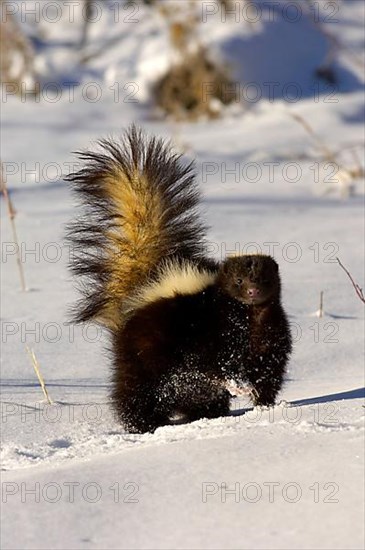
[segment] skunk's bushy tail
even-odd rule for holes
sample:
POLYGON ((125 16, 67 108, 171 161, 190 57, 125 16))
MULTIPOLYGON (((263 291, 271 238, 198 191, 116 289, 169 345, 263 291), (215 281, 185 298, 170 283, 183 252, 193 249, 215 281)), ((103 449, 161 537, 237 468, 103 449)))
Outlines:
POLYGON ((74 322, 93 320, 113 330, 117 329, 123 321, 121 311, 123 302, 152 280, 162 261, 198 261, 204 258, 204 246, 205 228, 200 222, 197 210, 200 197, 191 164, 184 166, 179 155, 173 153, 163 141, 155 138, 148 139, 132 125, 120 142, 105 139, 99 142, 101 152, 83 152, 78 155, 85 165, 77 172, 67 176, 82 205, 81 213, 68 227, 68 239, 73 251, 71 265, 73 272, 80 277, 83 298, 75 305, 74 322))

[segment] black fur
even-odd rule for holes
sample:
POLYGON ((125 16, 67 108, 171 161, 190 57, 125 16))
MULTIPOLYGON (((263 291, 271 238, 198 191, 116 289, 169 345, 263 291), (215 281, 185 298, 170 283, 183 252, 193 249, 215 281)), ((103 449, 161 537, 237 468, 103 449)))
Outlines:
POLYGON ((224 385, 232 378, 240 385, 250 385, 255 391, 255 405, 272 405, 282 386, 286 365, 291 349, 291 341, 287 319, 280 303, 280 281, 276 263, 268 256, 249 256, 229 259, 223 264, 216 283, 193 295, 178 295, 172 298, 159 300, 136 311, 121 331, 113 337, 115 350, 113 396, 116 409, 128 430, 135 432, 152 431, 161 425, 169 423, 174 413, 183 413, 189 421, 204 417, 215 417, 227 414, 229 409, 230 396, 224 385), (246 299, 247 289, 253 286, 266 295, 264 301, 257 305, 246 299))

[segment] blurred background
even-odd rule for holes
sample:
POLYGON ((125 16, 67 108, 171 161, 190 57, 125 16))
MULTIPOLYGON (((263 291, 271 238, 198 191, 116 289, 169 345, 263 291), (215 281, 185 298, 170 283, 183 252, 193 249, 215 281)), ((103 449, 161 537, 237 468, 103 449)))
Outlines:
MULTIPOLYGON (((309 156, 319 161, 338 163, 339 171, 336 185, 326 182, 315 190, 339 192, 343 197, 352 192, 358 178, 363 176, 363 164, 360 159, 363 141, 358 132, 332 144, 323 135, 324 127, 341 112, 341 104, 356 96, 349 116, 354 123, 363 121, 363 94, 364 6, 359 0, 279 0, 114 0, 94 1, 90 0, 41 2, 1 0, 1 71, 5 141, 3 148, 4 162, 15 155, 5 144, 13 139, 12 124, 21 118, 23 141, 17 145, 18 160, 29 161, 26 130, 32 131, 32 160, 42 163, 64 161, 47 139, 52 128, 63 155, 95 137, 119 131, 133 121, 174 138, 176 146, 188 153, 191 148, 198 154, 197 148, 183 131, 187 124, 219 121, 211 126, 219 132, 223 125, 235 126, 244 141, 246 124, 253 118, 262 121, 275 117, 276 121, 288 126, 288 132, 301 137, 307 133, 307 145, 300 140, 300 152, 293 141, 290 147, 268 141, 276 156, 292 158, 309 156), (47 157, 37 149, 47 145, 47 157), (322 128, 315 128, 320 112, 322 128), (44 134, 47 119, 50 125, 44 134)), ((326 179, 322 164, 317 171, 317 183, 326 179)), ((12 180, 12 169, 8 167, 7 176, 12 180)))

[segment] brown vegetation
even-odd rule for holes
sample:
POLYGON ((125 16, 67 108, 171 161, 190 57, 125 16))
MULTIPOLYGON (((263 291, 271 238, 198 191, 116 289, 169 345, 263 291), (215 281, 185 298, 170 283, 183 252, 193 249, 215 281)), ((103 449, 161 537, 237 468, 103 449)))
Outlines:
POLYGON ((232 93, 233 85, 226 71, 210 60, 205 49, 201 48, 196 52, 185 56, 184 60, 171 66, 169 70, 158 83, 155 88, 155 96, 157 105, 167 114, 178 120, 186 119, 195 120, 204 116, 211 118, 219 117, 221 105, 226 105, 235 100, 235 93, 232 93))
POLYGON ((0 68, 1 82, 7 85, 7 90, 14 93, 21 94, 24 87, 27 92, 32 91, 36 92, 36 83, 34 67, 34 52, 31 44, 13 15, 11 15, 4 10, 6 2, 2 1, 0 5, 5 16, 1 18, 0 25, 0 46, 1 50, 0 63, 0 68))

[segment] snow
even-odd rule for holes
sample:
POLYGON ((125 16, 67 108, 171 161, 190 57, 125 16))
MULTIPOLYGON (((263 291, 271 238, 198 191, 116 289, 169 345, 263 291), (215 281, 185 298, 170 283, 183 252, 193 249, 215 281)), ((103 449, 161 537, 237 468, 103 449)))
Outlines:
POLYGON ((256 26, 232 18, 222 22, 221 12, 207 18, 201 29, 202 39, 233 66, 244 96, 249 82, 279 81, 278 93, 273 100, 262 85, 263 99, 230 106, 219 120, 178 124, 160 119, 149 109, 149 87, 169 63, 166 23, 161 15, 139 5, 138 23, 124 21, 126 12, 120 10, 120 23, 113 25, 113 14, 105 6, 101 19, 93 27, 87 53, 95 53, 107 41, 109 50, 81 65, 78 52, 69 46, 80 38, 79 22, 40 23, 45 42, 38 43, 36 63, 44 84, 52 82, 59 98, 43 87, 41 101, 8 96, 3 104, 3 136, 2 159, 12 201, 17 211, 16 222, 28 291, 21 293, 11 228, 2 199, 2 421, 2 549, 43 548, 355 549, 364 547, 364 399, 364 309, 348 278, 336 261, 337 255, 362 287, 364 279, 364 194, 362 179, 352 180, 353 192, 345 199, 331 166, 324 167, 318 143, 291 114, 302 116, 345 169, 354 168, 354 149, 363 165, 363 79, 357 60, 362 58, 364 3, 349 0, 338 3, 337 23, 325 21, 331 12, 322 12, 322 26, 342 43, 335 65, 342 85, 334 92, 325 86, 313 92, 312 71, 326 56, 325 35, 306 16, 291 25, 278 11, 272 22, 263 2, 263 16, 256 26), (284 305, 290 317, 295 344, 285 386, 275 408, 254 410, 247 395, 232 400, 232 416, 159 428, 154 434, 128 435, 114 416, 109 400, 110 374, 106 335, 94 327, 73 327, 67 324, 68 309, 77 297, 67 267, 69 251, 63 242, 64 227, 74 214, 73 201, 62 177, 76 161, 70 152, 86 147, 100 137, 120 134, 133 120, 148 131, 171 139, 175 147, 195 159, 204 197, 202 211, 210 226, 210 250, 218 259, 231 250, 273 252, 282 272, 284 305), (46 405, 25 346, 36 353, 53 405, 46 405), (281 93, 289 81, 297 84, 304 93, 296 102, 281 93), (321 290, 324 294, 324 317, 316 318, 321 290), (128 85, 136 83, 136 103, 125 97, 135 90, 128 85), (95 101, 92 94, 101 90, 101 98, 95 101), (115 96, 119 81, 119 102, 115 96))

